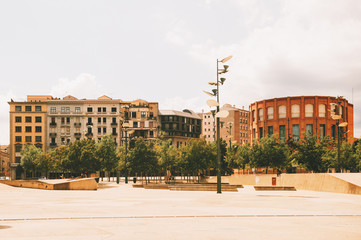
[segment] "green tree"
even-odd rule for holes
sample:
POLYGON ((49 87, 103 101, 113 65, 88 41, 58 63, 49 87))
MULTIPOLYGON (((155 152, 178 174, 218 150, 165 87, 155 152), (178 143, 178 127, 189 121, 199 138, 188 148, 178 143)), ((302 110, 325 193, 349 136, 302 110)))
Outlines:
POLYGON ((49 178, 49 171, 54 170, 55 166, 55 162, 53 160, 51 152, 53 150, 48 150, 50 151, 42 152, 39 155, 35 160, 35 163, 38 170, 42 172, 42 174, 48 178, 49 178))
POLYGON ((70 171, 71 168, 70 163, 68 156, 69 148, 67 145, 62 145, 58 147, 51 150, 50 151, 49 153, 52 160, 54 164, 54 170, 59 171, 65 172, 66 171, 70 171))
POLYGON ((109 180, 110 182, 110 172, 115 170, 114 169, 118 166, 119 159, 117 155, 116 149, 115 142, 112 136, 112 135, 109 134, 102 137, 102 138, 96 145, 96 154, 97 158, 100 162, 101 166, 102 169, 109 172, 108 173, 109 180))
POLYGON ((164 175, 167 175, 167 171, 170 171, 172 175, 175 171, 177 166, 178 151, 176 147, 171 144, 171 139, 167 139, 169 140, 158 140, 156 143, 155 148, 157 153, 158 163, 164 175))
POLYGON ((154 141, 147 141, 142 138, 138 138, 135 142, 135 146, 129 152, 127 164, 127 169, 131 171, 134 174, 148 177, 158 172, 158 165, 156 152, 154 148, 154 141))
MULTIPOLYGON (((36 169, 36 160, 42 152, 42 150, 33 145, 27 144, 29 145, 25 145, 24 149, 21 150, 21 156, 22 154, 20 165, 26 171, 30 171, 32 173, 32 177, 36 176, 35 175, 36 169)), ((26 172, 25 173, 26 176, 26 172)))
POLYGON ((297 161, 298 163, 303 165, 307 170, 315 172, 324 172, 330 167, 330 163, 326 157, 327 152, 327 148, 330 144, 330 139, 326 137, 327 138, 320 139, 316 136, 304 136, 299 143, 294 143, 294 151, 292 155, 297 161))
POLYGON ((100 162, 96 156, 96 148, 94 140, 87 139, 83 139, 83 140, 71 142, 69 145, 69 148, 67 156, 69 161, 67 165, 70 171, 74 173, 84 173, 88 174, 96 171, 100 169, 100 162))

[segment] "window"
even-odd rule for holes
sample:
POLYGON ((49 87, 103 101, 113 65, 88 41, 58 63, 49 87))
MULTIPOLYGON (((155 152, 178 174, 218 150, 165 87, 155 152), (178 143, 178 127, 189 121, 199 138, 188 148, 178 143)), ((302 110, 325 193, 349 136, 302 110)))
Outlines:
POLYGON ((267 119, 274 119, 274 108, 272 107, 268 107, 267 110, 267 119))
POLYGON ((75 113, 80 113, 80 107, 75 107, 75 113))
POLYGON ((306 127, 306 135, 308 136, 312 136, 313 134, 313 124, 307 124, 306 127))
POLYGON ((279 134, 281 141, 283 141, 284 143, 285 139, 285 125, 280 125, 279 128, 279 134))
POLYGON ((263 127, 260 127, 259 130, 259 138, 263 138, 263 127))
POLYGON ((42 107, 40 106, 35 106, 35 111, 42 111, 42 107))
POLYGON ((30 136, 25 136, 25 142, 32 142, 32 137, 30 136))
POLYGON ((65 113, 65 107, 61 107, 61 113, 65 113))
POLYGON ((15 152, 20 152, 22 149, 22 145, 20 144, 16 144, 15 147, 15 152))
POLYGON ((116 107, 112 107, 111 110, 112 113, 115 113, 116 111, 116 107))
POLYGON ((101 123, 101 118, 99 116, 98 121, 98 123, 101 123))
POLYGON ((88 118, 88 123, 92 123, 92 118, 88 118))
POLYGON ((106 127, 104 127, 103 130, 103 134, 106 134, 107 130, 106 132, 106 127))
POLYGON ((31 122, 32 121, 31 117, 27 116, 25 118, 25 122, 31 122))
POLYGON ((138 126, 138 122, 133 122, 133 128, 137 128, 138 126))
POLYGON ((292 124, 292 129, 293 139, 294 141, 298 141, 299 139, 299 124, 294 124, 293 126, 292 124))
POLYGON ((263 109, 261 108, 259 109, 258 110, 258 119, 259 121, 263 121, 263 109))
POLYGON ((320 104, 319 107, 319 117, 326 117, 326 106, 324 104, 320 104))
POLYGON ((336 125, 332 125, 331 128, 331 136, 334 140, 335 139, 336 133, 336 125))
POLYGON ((282 105, 283 106, 279 106, 279 114, 278 112, 279 118, 286 118, 286 106, 282 105))
POLYGON ((343 106, 339 106, 339 114, 341 117, 342 119, 343 117, 343 106))
POLYGON ((325 124, 320 124, 320 139, 323 139, 325 136, 325 124))
POLYGON ((32 132, 32 127, 30 126, 26 126, 25 128, 25 132, 32 132))
POLYGON ((22 141, 22 137, 20 136, 15 136, 15 141, 17 142, 21 142, 22 141))
POLYGON ((32 107, 30 106, 25 106, 25 111, 30 112, 32 111, 32 107))
POLYGON ((305 117, 313 117, 313 104, 306 104, 305 107, 305 117))
POLYGON ((15 122, 22 122, 22 118, 20 117, 15 117, 15 122))
POLYGON ((70 117, 65 118, 67 119, 67 124, 71 123, 70 122, 70 117))
POLYGON ((254 123, 255 119, 255 110, 252 110, 252 120, 254 123))
POLYGON ((98 107, 98 113, 101 112, 101 107, 98 107))
POLYGON ((103 112, 106 112, 106 107, 103 107, 103 112))
POLYGON ((65 107, 66 113, 70 113, 70 107, 66 107, 66 109, 65 107))
POLYGON ((116 132, 116 128, 112 128, 112 134, 114 135, 118 134, 116 132))
POLYGON ((132 112, 132 118, 136 118, 136 112, 132 112))
POLYGON ((56 107, 50 107, 50 113, 56 113, 56 107))
POLYGON ((103 123, 106 123, 106 118, 104 116, 103 121, 103 123))
POLYGON ((61 124, 65 124, 65 118, 63 116, 61 119, 61 124))
POLYGON ((154 135, 154 132, 153 131, 149 131, 150 138, 151 137, 155 136, 154 135))
POLYGON ((41 142, 42 141, 42 137, 40 136, 35 136, 35 142, 41 142))
POLYGON ((98 127, 98 134, 101 134, 101 129, 102 128, 98 127))
POLYGON ((268 136, 272 136, 273 134, 273 126, 268 126, 268 136))
POLYGON ((21 132, 22 131, 22 127, 20 126, 16 126, 15 128, 15 132, 21 132))
POLYGON ((40 126, 36 126, 35 128, 35 132, 42 132, 42 127, 40 126))
POLYGON ((93 112, 93 108, 92 107, 88 107, 87 110, 87 112, 93 112))
POLYGON ((22 111, 22 107, 20 106, 15 106, 15 111, 17 112, 21 112, 22 111))
POLYGON ((37 123, 41 123, 42 121, 42 117, 35 117, 35 122, 37 123))
POLYGON ((300 117, 300 105, 296 104, 295 104, 291 106, 291 117, 293 118, 300 117))

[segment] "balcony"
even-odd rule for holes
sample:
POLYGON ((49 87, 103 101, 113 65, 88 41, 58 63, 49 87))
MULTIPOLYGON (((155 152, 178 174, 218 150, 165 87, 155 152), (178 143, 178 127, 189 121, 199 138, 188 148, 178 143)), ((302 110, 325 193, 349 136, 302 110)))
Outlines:
POLYGON ((117 136, 119 134, 115 132, 112 133, 113 136, 117 136))
POLYGON ((57 125, 57 123, 55 122, 51 122, 50 125, 50 127, 56 127, 57 125))
POLYGON ((93 135, 93 133, 86 133, 85 136, 88 137, 92 137, 93 135))
POLYGON ((87 122, 86 125, 88 126, 92 126, 94 124, 91 122, 87 122))
POLYGON ((57 147, 57 143, 50 143, 50 147, 57 147))
POLYGON ((111 126, 117 126, 119 124, 115 122, 113 122, 112 121, 111 126))
POLYGON ((74 134, 75 137, 80 137, 81 135, 81 133, 79 132, 77 132, 75 133, 74 134))
POLYGON ((49 136, 52 137, 56 137, 57 135, 57 133, 49 133, 49 136))
POLYGON ((81 123, 79 122, 75 122, 74 125, 76 127, 80 127, 81 125, 81 123))

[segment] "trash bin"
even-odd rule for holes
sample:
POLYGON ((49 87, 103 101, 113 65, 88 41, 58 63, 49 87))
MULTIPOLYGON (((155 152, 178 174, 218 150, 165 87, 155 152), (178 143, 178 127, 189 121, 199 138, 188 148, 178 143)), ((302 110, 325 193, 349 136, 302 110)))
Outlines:
POLYGON ((276 177, 272 177, 272 186, 276 186, 276 177))
POLYGON ((133 177, 133 183, 136 183, 136 177, 133 177))

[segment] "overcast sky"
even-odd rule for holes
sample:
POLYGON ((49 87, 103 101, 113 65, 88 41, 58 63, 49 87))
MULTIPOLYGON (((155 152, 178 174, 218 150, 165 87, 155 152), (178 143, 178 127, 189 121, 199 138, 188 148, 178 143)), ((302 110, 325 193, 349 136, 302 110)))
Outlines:
POLYGON ((61 97, 70 94, 79 98, 95 98, 105 94, 111 97, 126 100, 142 99, 159 102, 161 109, 181 110, 187 108, 197 111, 209 110, 205 103, 208 98, 201 90, 211 90, 207 83, 216 79, 216 59, 232 55, 227 80, 221 90, 221 104, 227 103, 248 109, 250 103, 262 99, 286 96, 309 95, 345 96, 354 105, 355 137, 361 137, 361 1, 357 0, 263 0, 199 0, 165 1, 73 0, 52 1, 48 0, 0 0, 0 144, 9 144, 9 102, 10 98, 25 99, 27 95, 43 94, 61 97))

